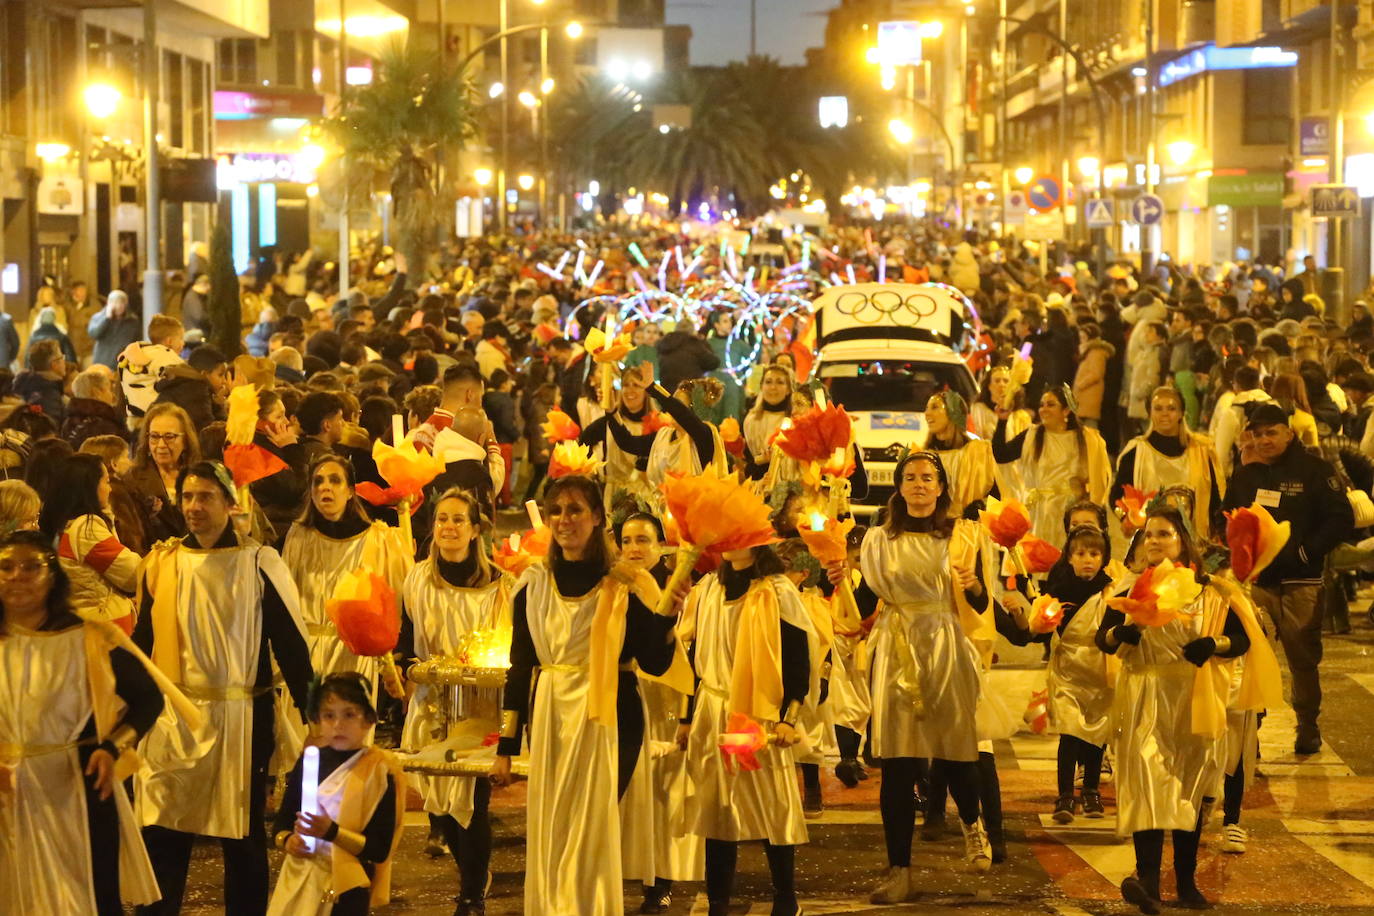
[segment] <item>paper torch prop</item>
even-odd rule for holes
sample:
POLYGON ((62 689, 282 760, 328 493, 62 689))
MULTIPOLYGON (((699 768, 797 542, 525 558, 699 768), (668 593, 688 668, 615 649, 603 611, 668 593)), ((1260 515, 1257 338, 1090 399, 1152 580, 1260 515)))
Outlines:
POLYGON ((1038 635, 1049 633, 1055 630, 1063 620, 1064 608, 1060 601, 1049 595, 1041 595, 1032 602, 1030 610, 1027 616, 1027 624, 1032 633, 1038 635))
POLYGON ((374 506, 393 506, 397 509, 399 526, 408 545, 414 543, 410 517, 422 500, 422 489, 445 470, 444 459, 423 449, 410 439, 402 440, 400 446, 391 446, 379 438, 373 445, 372 454, 380 475, 389 485, 384 489, 371 482, 364 482, 356 487, 357 494, 374 506))
POLYGON ((1121 511, 1123 520, 1129 523, 1133 529, 1143 528, 1145 523, 1145 510, 1147 505, 1154 497, 1157 491, 1143 492, 1128 483, 1124 488, 1122 497, 1116 501, 1115 506, 1121 511))
POLYGON ((1022 543, 1028 536, 1032 525, 1028 512, 1020 502, 1014 499, 1002 501, 994 497, 988 497, 985 508, 980 513, 980 522, 992 540, 1006 551, 1018 573, 1027 579, 1027 587, 1033 598, 1039 594, 1038 586, 1031 577, 1032 572, 1027 563, 1027 557, 1023 555, 1022 543))
POLYGON ((258 404, 256 387, 246 384, 233 387, 228 398, 228 413, 226 425, 226 445, 224 451, 224 464, 231 472, 235 486, 239 488, 240 504, 247 508, 246 498, 250 484, 288 468, 283 460, 265 448, 253 443, 258 417, 258 404))
POLYGON ((676 592, 700 557, 707 550, 722 553, 774 543, 776 536, 769 519, 770 511, 758 495, 731 476, 720 477, 714 466, 709 466, 699 475, 692 477, 670 475, 661 485, 667 511, 675 521, 680 545, 673 574, 663 591, 658 612, 667 615, 676 592))
MULTIPOLYGON (((847 538, 855 523, 851 517, 841 521, 817 511, 811 513, 807 525, 799 527, 798 533, 812 555, 823 567, 845 562, 848 556, 847 538)), ((855 599, 852 583, 847 574, 836 589, 836 625, 845 632, 852 634, 858 632, 862 625, 862 618, 855 599)))
POLYGON ((536 503, 532 499, 525 504, 532 527, 522 535, 514 533, 496 543, 492 556, 493 563, 499 568, 517 578, 522 575, 535 561, 546 556, 551 542, 551 530, 544 525, 536 503))
POLYGON ((1276 522, 1266 508, 1256 503, 1248 507, 1242 507, 1227 513, 1226 540, 1231 553, 1231 567, 1237 579, 1245 583, 1251 583, 1271 563, 1286 544, 1290 536, 1290 522, 1276 522))
MULTIPOLYGON (((616 364, 626 356, 634 346, 629 333, 612 336, 600 328, 593 328, 588 334, 584 344, 585 349, 599 368, 600 374, 600 401, 603 408, 609 411, 613 405, 613 394, 612 389, 616 364)), ((609 316, 606 322, 609 328, 610 322, 609 316)))
POLYGON ((404 688, 392 655, 399 637, 401 621, 395 593, 382 577, 362 567, 343 576, 326 605, 326 612, 334 624, 341 641, 354 655, 376 658, 380 661, 383 683, 389 694, 398 699, 404 696, 404 688))
POLYGON ((1127 596, 1107 599, 1108 606, 1128 614, 1129 622, 1145 626, 1161 627, 1172 621, 1197 599, 1203 588, 1190 567, 1176 565, 1166 559, 1159 564, 1146 569, 1136 581, 1127 596))
POLYGON ((560 408, 554 407, 547 412, 545 422, 541 425, 541 429, 547 441, 555 444, 560 442, 577 439, 581 432, 580 426, 560 408))
POLYGON ((604 462, 593 457, 588 447, 575 441, 564 441, 558 443, 553 449, 547 472, 550 479, 556 479, 567 476, 595 477, 601 472, 604 462))
POLYGON ((1033 360, 1029 354, 1029 343, 1023 349, 1023 351, 1016 354, 1010 367, 1010 380, 1002 398, 1002 408, 1010 410, 1016 393, 1020 390, 1030 381, 1033 371, 1033 360))
POLYGON ((755 771, 760 769, 762 765, 755 755, 769 744, 769 737, 757 721, 742 713, 732 713, 727 723, 727 732, 719 735, 718 744, 728 766, 733 765, 744 771, 755 771))
POLYGON ((742 458, 745 450, 745 443, 739 423, 734 417, 727 417, 719 426, 722 442, 727 452, 737 458, 742 458))

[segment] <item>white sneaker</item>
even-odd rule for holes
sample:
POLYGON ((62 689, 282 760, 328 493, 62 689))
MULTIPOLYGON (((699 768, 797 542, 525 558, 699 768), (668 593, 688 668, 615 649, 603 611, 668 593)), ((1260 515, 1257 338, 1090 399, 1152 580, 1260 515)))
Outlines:
POLYGON ((870 896, 870 902, 876 904, 892 904, 905 902, 910 897, 910 869, 906 867, 898 867, 894 866, 889 868, 887 875, 883 881, 870 896))
POLYGON ((986 873, 991 867, 991 856, 986 832, 981 818, 971 825, 964 824, 960 821, 965 842, 965 858, 967 870, 972 873, 986 873))
POLYGON ((1221 848, 1224 853, 1243 854, 1246 850, 1247 832, 1237 824, 1224 825, 1223 832, 1223 840, 1221 848))

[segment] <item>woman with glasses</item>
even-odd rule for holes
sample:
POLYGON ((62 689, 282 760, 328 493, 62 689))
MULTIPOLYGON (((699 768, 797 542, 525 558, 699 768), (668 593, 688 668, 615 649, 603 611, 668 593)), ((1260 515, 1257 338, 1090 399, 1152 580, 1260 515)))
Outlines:
POLYGON ((187 528, 176 498, 178 478, 185 468, 200 460, 199 438, 186 411, 173 403, 160 403, 150 408, 143 418, 133 457, 133 464, 124 478, 131 493, 141 506, 144 517, 144 527, 150 544, 187 534, 187 528))
POLYGON ((123 914, 123 903, 148 904, 160 896, 122 781, 138 765, 132 748, 162 712, 163 698, 145 669, 128 651, 110 646, 96 624, 85 624, 71 610, 69 581, 45 536, 35 531, 16 531, 0 537, 0 889, 0 912, 123 914))
MULTIPOLYGON (((1196 883, 1197 852, 1201 830, 1221 781, 1234 660, 1244 657, 1243 681, 1232 707, 1260 708, 1281 703, 1281 679, 1276 659, 1256 620, 1254 609, 1235 584, 1194 572, 1203 588, 1191 605, 1161 625, 1145 625, 1109 601, 1096 634, 1097 647, 1120 660, 1110 724, 1111 742, 1116 751, 1117 835, 1133 837, 1137 871, 1120 886, 1123 898, 1148 914, 1160 913, 1160 874, 1165 832, 1171 832, 1178 905, 1192 910, 1210 907, 1196 883)), ((1165 562, 1202 571, 1204 565, 1199 549, 1179 509, 1158 504, 1147 512, 1142 538, 1143 573, 1165 562)), ((1137 583, 1133 574, 1112 586, 1123 597, 1137 583)))

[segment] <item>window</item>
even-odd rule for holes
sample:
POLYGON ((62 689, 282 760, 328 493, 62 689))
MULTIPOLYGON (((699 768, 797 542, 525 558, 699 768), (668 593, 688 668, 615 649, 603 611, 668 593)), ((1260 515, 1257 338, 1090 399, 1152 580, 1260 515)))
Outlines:
POLYGON ((204 154, 207 150, 206 135, 210 102, 207 88, 210 84, 208 64, 194 60, 188 60, 190 137, 187 147, 189 151, 204 154))
POLYGON ((257 62, 257 41, 253 39, 225 39, 220 41, 219 56, 220 82, 229 85, 252 86, 259 85, 257 62))
POLYGON ((169 113, 169 121, 167 135, 169 146, 176 148, 185 148, 185 99, 183 89, 183 57, 179 54, 164 51, 164 63, 163 92, 169 113))
POLYGON ((305 84, 300 72, 303 64, 305 70, 309 72, 309 62, 300 60, 298 33, 290 30, 276 31, 273 38, 276 52, 276 85, 288 87, 301 87, 305 84))
POLYGON ((1291 129, 1291 75, 1288 69, 1244 70, 1244 111, 1242 144, 1247 145, 1287 145, 1290 141, 1291 129))

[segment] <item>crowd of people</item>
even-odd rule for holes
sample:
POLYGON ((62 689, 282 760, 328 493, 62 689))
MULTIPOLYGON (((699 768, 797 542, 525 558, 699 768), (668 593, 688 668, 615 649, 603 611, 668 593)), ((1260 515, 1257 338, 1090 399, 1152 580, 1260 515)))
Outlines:
MULTIPOLYGON (((1163 834, 1171 832, 1178 904, 1208 907, 1195 875, 1200 836, 1220 801, 1225 852, 1245 852, 1241 814, 1263 712, 1284 702, 1274 643, 1289 666, 1297 755, 1320 750, 1322 628, 1348 629, 1360 527, 1374 525, 1372 318, 1362 300, 1344 325, 1327 315, 1310 264, 1289 278, 1278 265, 1139 271, 1122 262, 1098 277, 1066 246, 1056 246, 1046 274, 1029 251, 916 225, 829 231, 795 295, 807 298, 838 276, 942 282, 963 291, 981 319, 970 360, 982 387, 972 404, 951 389, 922 404, 928 432, 896 461, 890 492, 870 485, 857 447, 851 495, 883 506, 849 533, 849 559, 815 560, 797 531, 809 499, 830 496, 774 443, 781 427, 823 399, 801 328, 726 308, 633 322, 633 349, 608 369, 583 344, 639 282, 627 243, 653 263, 687 241, 668 228, 452 243, 425 270, 378 246, 350 266, 364 288, 335 290, 333 265, 307 254, 265 258, 244 281, 255 310, 240 325, 241 352, 216 350, 199 278, 145 328, 120 290, 97 302, 83 285, 41 293, 23 344, 8 317, 0 325, 0 402, 0 854, 0 913, 179 912, 195 840, 219 841, 227 913, 363 913, 386 900, 409 785, 423 797, 431 849, 456 861, 456 914, 483 914, 490 881, 492 797, 528 762, 525 913, 622 913, 625 880, 642 885, 641 913, 668 913, 675 882, 703 882, 711 915, 728 911, 741 843, 763 842, 778 916, 796 915, 808 820, 822 812, 821 766, 851 789, 878 770, 886 865, 871 900, 899 904, 913 893, 913 837, 943 838, 947 796, 954 800, 967 870, 983 874, 1008 855, 993 742, 1018 727, 1025 698, 1000 697, 992 671, 997 643, 1045 644, 1049 728, 1060 737, 1052 816, 1059 823, 1114 814, 1138 866, 1121 893, 1144 913, 1160 912, 1163 834), (489 777, 408 774, 382 744, 420 752, 437 731, 425 686, 386 687, 390 660, 353 653, 329 610, 346 573, 363 568, 387 585, 401 619, 396 666, 456 655, 468 634, 504 621, 512 633, 498 738, 489 777), (663 482, 708 471, 734 476, 770 506, 777 543, 728 552, 677 589, 663 482), (1288 540, 1251 587, 1229 573, 1225 513, 1258 504, 1290 526, 1288 540), (398 434, 444 460, 406 528, 394 503, 362 498, 389 486, 373 454, 398 434), (1045 574, 1022 574, 979 518, 992 496, 1025 504, 1033 536, 1061 549, 1045 574), (251 385, 264 474, 241 486, 224 465, 231 396, 251 385), (496 536, 521 527, 525 501, 538 500, 551 538, 546 556, 515 578, 493 561, 496 536), (1180 566, 1200 588, 1184 613, 1150 625, 1129 610, 1135 587, 1180 566), (550 474, 552 410, 603 464, 596 476, 550 474), (719 750, 742 716, 768 735, 746 767, 719 750), (567 279, 559 257, 583 249, 606 263, 598 278, 567 279), (1060 600, 1064 615, 1045 632, 1033 621, 1040 594, 1060 600), (268 847, 286 853, 274 880, 268 847), (839 610, 851 592, 861 623, 839 610), (1101 790, 1108 754, 1115 792, 1101 790)), ((729 269, 712 253, 700 271, 704 283, 729 269)), ((783 243, 784 261, 800 260, 801 238, 783 243)))

